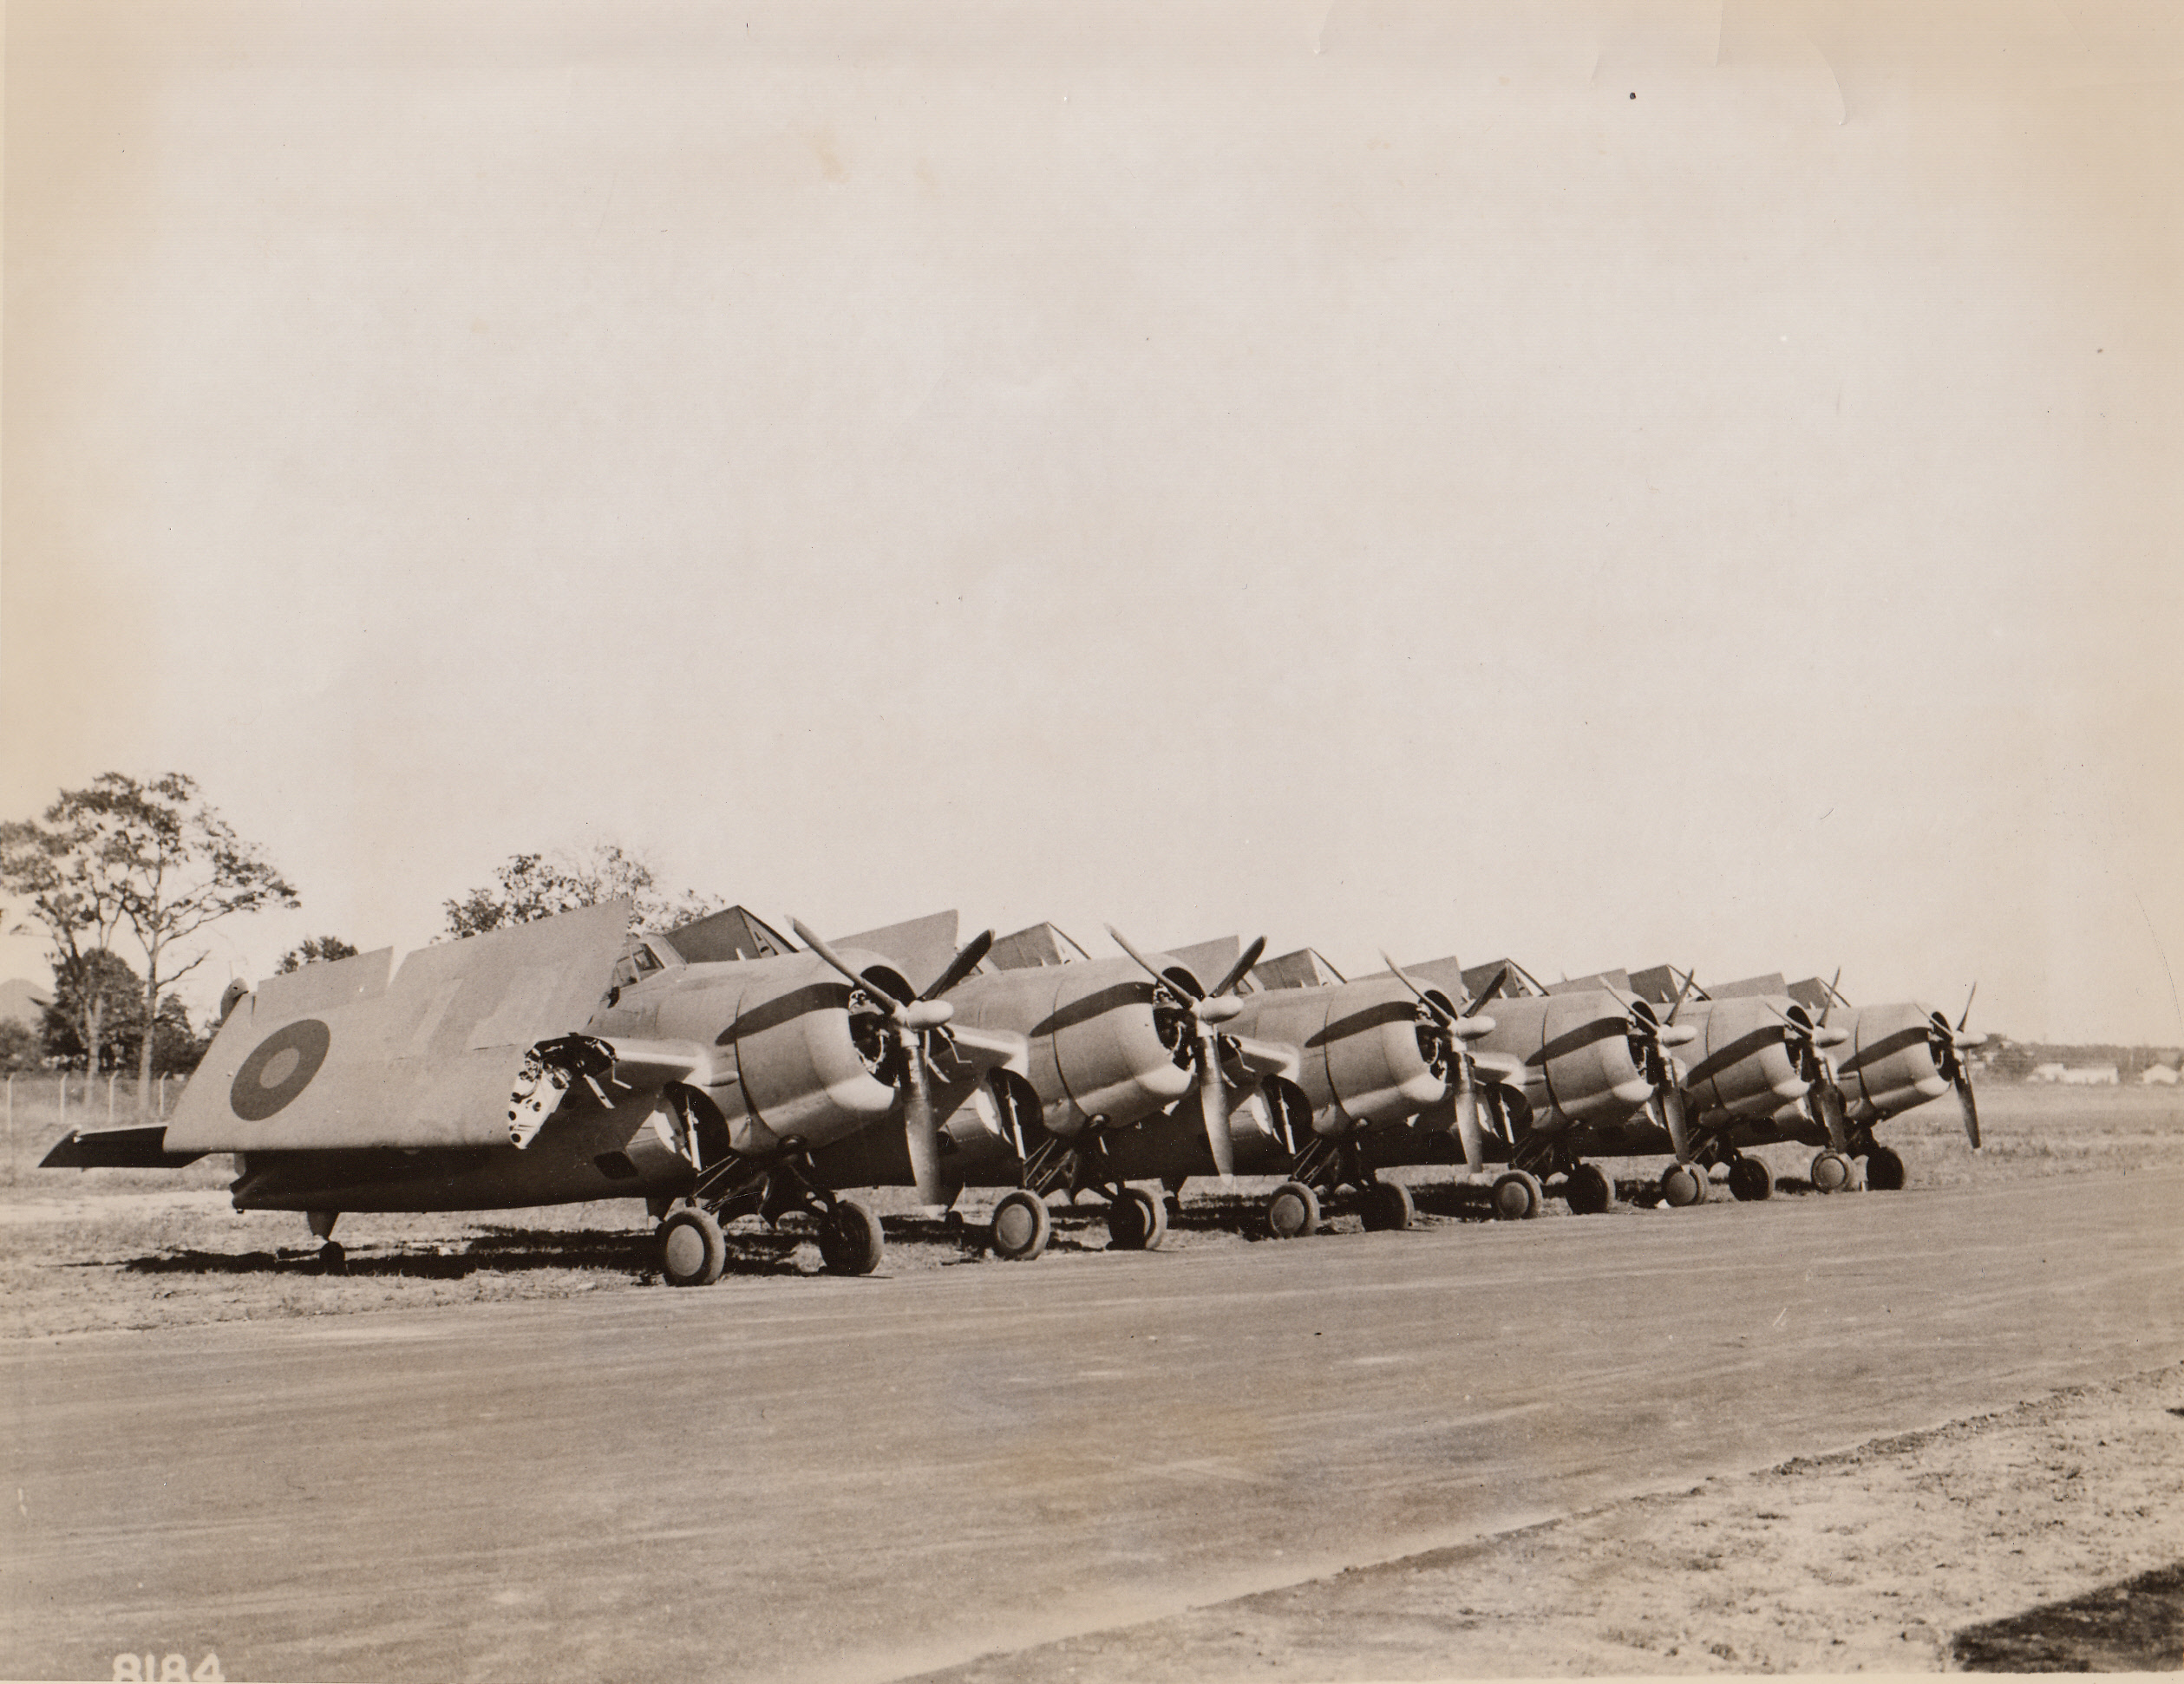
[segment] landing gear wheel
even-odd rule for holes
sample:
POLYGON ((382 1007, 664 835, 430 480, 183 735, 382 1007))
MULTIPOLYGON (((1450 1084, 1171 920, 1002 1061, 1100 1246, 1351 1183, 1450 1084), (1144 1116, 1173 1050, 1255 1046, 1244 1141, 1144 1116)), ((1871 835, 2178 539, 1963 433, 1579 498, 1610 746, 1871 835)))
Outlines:
POLYGON ((1167 1231, 1167 1211, 1163 1201, 1138 1188, 1126 1187, 1110 1206, 1108 1221, 1111 1249, 1121 1250, 1145 1250, 1157 1248, 1167 1231))
POLYGON ((991 1246, 995 1255, 1007 1261, 1036 1259, 1045 1249, 1051 1233, 1051 1217, 1044 1202, 1027 1190, 1017 1190, 1004 1196, 995 1205, 991 1220, 991 1246))
POLYGON ((687 1208, 673 1212, 657 1230, 661 1246, 663 1276, 670 1286, 688 1287, 712 1284, 721 1277, 725 1263, 725 1242, 719 1223, 710 1213, 700 1208, 687 1208))
POLYGON ((1820 1152, 1812 1161, 1810 1178, 1815 1191, 1822 1194, 1832 1194, 1849 1190, 1854 1185, 1855 1169, 1849 1159, 1829 1149, 1820 1152))
POLYGON ((827 1271, 845 1276, 861 1276, 872 1273, 880 1263, 885 1247, 879 1220, 868 1208, 853 1200, 839 1200, 821 1220, 820 1249, 827 1271))
POLYGON ((1774 1178, 1767 1165, 1759 1159, 1740 1155, 1730 1165, 1728 1185, 1734 1198, 1740 1201, 1761 1201, 1771 1198, 1774 1191, 1774 1178))
POLYGON ((942 1219, 943 1230, 951 1236, 959 1236, 964 1230, 966 1224, 965 1219, 961 1211, 951 1209, 945 1212, 942 1219))
POLYGON ((1287 1239, 1308 1236, 1318 1227, 1320 1213, 1317 1195, 1311 1187, 1297 1181, 1285 1182, 1270 1197, 1265 1208, 1268 1228, 1272 1238, 1287 1239))
POLYGON ((1403 1230, 1412 1227, 1416 1215, 1415 1202, 1407 1185, 1390 1182, 1376 1182, 1365 1189, 1362 1204, 1363 1227, 1370 1231, 1403 1230))
POLYGON ((1499 1177, 1492 1185, 1491 1199, 1494 1216, 1499 1220, 1530 1219, 1538 1216, 1542 1202, 1542 1191, 1538 1179, 1527 1171, 1511 1171, 1499 1177))
POLYGON ((1906 1167, 1900 1155, 1888 1147, 1875 1146, 1866 1159, 1865 1183, 1869 1189, 1881 1191, 1900 1191, 1906 1185, 1906 1167))
POLYGON ((1679 1208, 1694 1205, 1705 1201, 1709 1189, 1709 1178, 1703 1170, 1694 1165, 1677 1163, 1671 1166, 1661 1177, 1661 1190, 1664 1199, 1670 1206, 1679 1208))
POLYGON ((1607 1211, 1613 1201, 1613 1187, 1606 1175, 1596 1165, 1580 1163, 1570 1171, 1564 1194, 1571 1211, 1579 1215, 1598 1215, 1607 1211))
POLYGON ((327 1239, 317 1252, 321 1273, 330 1275, 343 1275, 346 1271, 344 1247, 337 1241, 327 1239))

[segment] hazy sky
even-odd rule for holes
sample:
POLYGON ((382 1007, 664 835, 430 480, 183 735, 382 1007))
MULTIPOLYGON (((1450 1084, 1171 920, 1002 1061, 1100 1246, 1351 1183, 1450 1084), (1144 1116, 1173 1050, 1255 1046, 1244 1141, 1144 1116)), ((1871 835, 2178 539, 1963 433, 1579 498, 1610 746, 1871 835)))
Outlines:
MULTIPOLYGON (((22 817, 102 769, 186 770, 301 888, 304 911, 223 925, 190 993, 199 1006, 308 932, 411 947, 507 854, 612 839, 644 850, 668 878, 840 931, 959 906, 966 930, 1054 918, 1097 952, 1108 920, 1145 943, 1259 934, 1369 969, 1374 956, 1514 955, 1544 975, 1671 959, 1714 978, 1841 968, 1853 999, 1980 996, 1975 1023, 2026 1037, 2184 1039, 2172 965, 2184 962, 2184 9, 2069 3, 1147 6, 10 3, 6 32, 3 817, 22 817)), ((43 975, 34 939, 9 939, 0 973, 43 975)))

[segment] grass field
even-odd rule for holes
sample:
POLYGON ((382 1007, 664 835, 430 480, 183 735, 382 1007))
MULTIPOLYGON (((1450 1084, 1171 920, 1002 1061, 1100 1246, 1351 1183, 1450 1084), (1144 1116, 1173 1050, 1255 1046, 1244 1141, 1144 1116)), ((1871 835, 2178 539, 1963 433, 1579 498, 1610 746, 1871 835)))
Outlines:
MULTIPOLYGON (((226 1198, 231 1160, 211 1157, 180 1171, 39 1171, 34 1165, 62 1130, 53 1081, 16 1085, 10 1157, 0 1190, 0 1337, 26 1338, 84 1331, 647 1289, 657 1280, 649 1218, 636 1201, 454 1215, 355 1215, 344 1218, 338 1234, 350 1251, 345 1276, 322 1276, 304 1219, 292 1213, 232 1211, 226 1198)), ((1880 1137, 1905 1159, 1910 1186, 1968 1185, 2054 1175, 2122 1174, 2184 1162, 2184 1095, 2173 1089, 2090 1089, 1993 1086, 1980 1093, 1985 1150, 1970 1152, 1953 1099, 1944 1099, 1883 1126, 1880 1137)), ((995 1264, 976 1243, 993 1194, 966 1194, 962 1232, 914 1214, 906 1189, 866 1196, 889 1219, 888 1272, 995 1264)), ((1258 1243, 1258 1203, 1272 1182, 1245 1182, 1229 1196, 1195 1184, 1166 1244, 1174 1250, 1258 1243)), ((728 1290, 821 1270, 813 1236, 794 1222, 772 1233, 749 1217, 730 1225, 728 1290)), ((1090 1200, 1081 1211, 1056 1208, 1055 1240, 1037 1268, 1086 1264, 1108 1244, 1102 1208, 1090 1200)), ((1448 1186, 1445 1172, 1407 1171, 1426 1224, 1477 1220, 1479 1202, 1448 1186)), ((1785 1197, 1809 1196, 1809 1149, 1791 1146, 1762 1150, 1785 1197)), ((1597 1220, 1613 1220, 1649 1203, 1659 1163, 1629 1159, 1614 1165, 1629 1205, 1597 1220)), ((71 1087, 68 1126, 84 1121, 79 1080, 71 1087)), ((117 1084, 116 1121, 128 1121, 133 1093, 117 1084)), ((105 1124, 104 1084, 95 1091, 90 1122, 105 1124)), ((1356 1215, 1337 1212, 1330 1226, 1356 1228, 1356 1215)), ((1574 1220, 1551 1199, 1546 1219, 1574 1220)))

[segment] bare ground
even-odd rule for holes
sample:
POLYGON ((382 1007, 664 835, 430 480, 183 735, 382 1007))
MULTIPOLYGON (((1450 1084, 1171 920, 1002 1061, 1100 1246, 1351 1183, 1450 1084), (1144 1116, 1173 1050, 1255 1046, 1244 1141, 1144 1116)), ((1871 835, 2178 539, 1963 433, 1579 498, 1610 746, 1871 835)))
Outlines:
POLYGON ((1552 1523, 1137 1625, 991 1657, 927 1676, 966 1684, 1057 1680, 1388 1680, 1464 1676, 1944 1670, 1993 1656, 2026 1670, 2164 1669, 2184 1664, 2184 1624, 2155 1585, 2092 1598, 2096 1616, 2012 1618, 2184 1561, 2184 1507, 2177 1502, 2184 1452, 2184 1368, 2171 1367, 2097 1387, 2075 1387, 2015 1408, 1756 1472, 1724 1475, 1684 1492, 1638 1498, 1552 1523), (2006 1622, 2019 1632, 2013 1648, 1958 1637, 1985 1622, 2006 1622))

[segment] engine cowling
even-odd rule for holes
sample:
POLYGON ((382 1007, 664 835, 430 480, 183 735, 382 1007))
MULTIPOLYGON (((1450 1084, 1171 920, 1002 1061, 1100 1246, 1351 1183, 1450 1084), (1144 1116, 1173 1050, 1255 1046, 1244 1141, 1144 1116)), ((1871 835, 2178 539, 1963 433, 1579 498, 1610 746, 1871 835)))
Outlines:
POLYGON ((1043 1126, 1057 1137, 1072 1138, 1096 1117, 1120 1127, 1162 1109, 1192 1090, 1194 1084, 1189 1013, 1180 1005, 1185 991, 1160 990, 1133 960, 1101 961, 971 977, 951 995, 958 1022, 1022 1034, 1029 1039, 1029 1079, 1041 1102, 1043 1126))
POLYGON ((1312 1111, 1316 1132, 1344 1132, 1349 1124, 1374 1125, 1401 1121, 1443 1100, 1448 1091, 1446 1050, 1442 1036, 1407 988, 1396 979, 1375 977, 1325 989, 1272 992, 1247 999, 1235 1026, 1240 1035, 1298 1047, 1302 1055, 1297 1081, 1312 1111))
POLYGON ((1723 1112, 1738 1116, 1774 1113, 1787 1103, 1803 1098, 1811 1083, 1800 1068, 1801 1045, 1809 1045, 1814 1027, 1804 1006, 1785 999, 1769 1002, 1756 996, 1699 1002, 1686 1007, 1684 1016, 1697 1032, 1692 1043, 1684 1050, 1684 1085, 1697 1109, 1703 1113, 1723 1112))
MULTIPOLYGON (((881 1017, 853 1011, 853 989, 839 974, 816 957, 799 955, 765 962, 760 976, 732 975, 746 967, 693 968, 687 983, 659 1000, 657 1021, 662 1035, 700 1040, 733 1051, 735 1073, 705 1094, 726 1118, 731 1144, 738 1152, 764 1153, 793 1138, 821 1148, 885 1117, 898 1106, 898 1091, 885 1074, 890 1051, 881 1017)), ((884 959, 868 952, 844 956, 876 982, 900 980, 884 959)))
POLYGON ((1934 1014, 1917 1003, 1889 1003, 1857 1008, 1852 1014, 1848 1042, 1834 1057, 1835 1075, 1850 1117, 1868 1123, 1947 1093, 1951 1086, 1934 1047, 1934 1014))
MULTIPOLYGON (((1538 1003, 1539 1043, 1525 1054, 1528 1062, 1537 1059, 1553 1110, 1574 1121, 1618 1121, 1645 1103, 1655 1089, 1647 1072, 1652 1041, 1632 1021, 1632 1008, 1604 990, 1581 989, 1546 995, 1538 1003)), ((1497 1003, 1495 1016, 1520 1021, 1516 1008, 1532 1006, 1532 1001, 1497 1003)), ((1638 1008, 1650 1021, 1651 1009, 1640 1002, 1638 1008)))

